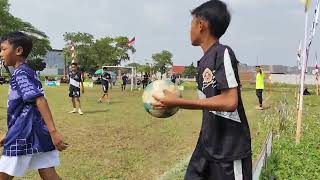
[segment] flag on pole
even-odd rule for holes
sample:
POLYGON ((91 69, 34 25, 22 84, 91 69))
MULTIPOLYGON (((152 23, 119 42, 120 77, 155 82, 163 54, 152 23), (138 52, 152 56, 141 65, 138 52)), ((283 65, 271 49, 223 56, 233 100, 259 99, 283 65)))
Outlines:
POLYGON ((315 69, 316 81, 320 80, 319 79, 319 69, 317 57, 317 52, 316 55, 316 62, 315 69))
POLYGON ((307 12, 309 7, 310 7, 310 5, 312 1, 313 0, 299 0, 304 4, 305 10, 305 12, 307 12))
POLYGON ((312 33, 311 33, 313 37, 315 35, 315 31, 318 24, 319 16, 320 5, 320 1, 318 1, 314 14, 313 22, 312 27, 312 33))
POLYGON ((300 71, 302 67, 302 58, 301 60, 302 56, 303 50, 301 46, 301 40, 299 43, 299 47, 297 51, 297 66, 300 71))
POLYGON ((134 36, 132 39, 128 41, 128 45, 131 46, 135 43, 136 38, 134 36))
POLYGON ((318 82, 319 78, 319 68, 317 64, 316 65, 316 79, 318 82))
POLYGON ((320 6, 320 1, 318 0, 318 2, 315 9, 313 17, 312 28, 311 26, 309 38, 308 49, 310 48, 312 41, 315 35, 316 29, 318 25, 319 16, 320 6))

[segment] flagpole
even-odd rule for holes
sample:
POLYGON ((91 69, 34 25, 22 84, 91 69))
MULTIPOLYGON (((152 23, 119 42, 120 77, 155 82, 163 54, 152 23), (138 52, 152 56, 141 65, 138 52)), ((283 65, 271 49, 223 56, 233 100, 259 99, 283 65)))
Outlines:
POLYGON ((316 72, 317 70, 316 75, 316 94, 318 97, 319 93, 319 70, 317 66, 316 72))
POLYGON ((315 55, 316 61, 315 70, 316 82, 315 80, 316 86, 316 93, 317 97, 319 95, 319 91, 318 87, 319 89, 318 84, 318 72, 319 74, 317 59, 317 51, 315 55))
MULTIPOLYGON (((134 89, 137 89, 137 81, 136 68, 132 69, 134 70, 133 77, 134 75, 134 89)), ((133 56, 133 62, 135 62, 136 56, 134 51, 133 56)), ((134 41, 133 46, 133 47, 136 51, 136 41, 134 41)))
MULTIPOLYGON (((135 80, 134 82, 134 80, 135 76, 134 78, 135 74, 134 69, 133 67, 131 70, 132 71, 131 74, 131 91, 133 91, 134 85, 135 80)), ((132 53, 132 61, 134 64, 135 60, 133 59, 135 59, 134 55, 135 57, 135 53, 133 51, 132 53)), ((135 50, 135 38, 134 36, 134 40, 132 44, 132 46, 135 50)))
POLYGON ((317 82, 316 80, 317 86, 317 96, 319 96, 319 74, 317 74, 317 82))
POLYGON ((319 93, 319 79, 318 81, 319 77, 318 73, 317 72, 316 79, 316 94, 318 97, 319 93))
POLYGON ((301 136, 302 115, 303 111, 303 93, 304 89, 305 73, 307 65, 307 58, 308 60, 307 51, 307 43, 308 17, 308 12, 306 8, 305 13, 305 33, 304 42, 303 59, 301 71, 300 80, 300 89, 299 100, 298 115, 297 119, 296 136, 296 145, 300 144, 301 136))

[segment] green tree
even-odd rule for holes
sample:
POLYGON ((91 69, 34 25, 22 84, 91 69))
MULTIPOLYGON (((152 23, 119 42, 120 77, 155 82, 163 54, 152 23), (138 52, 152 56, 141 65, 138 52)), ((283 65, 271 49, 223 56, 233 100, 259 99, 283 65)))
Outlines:
POLYGON ((50 45, 50 43, 46 36, 46 38, 39 39, 35 37, 31 37, 33 38, 33 48, 28 58, 27 64, 33 69, 36 71, 43 71, 46 67, 46 63, 42 62, 44 61, 44 58, 48 51, 52 49, 50 45))
POLYGON ((115 48, 115 56, 116 56, 114 60, 116 63, 113 65, 118 65, 122 62, 125 61, 129 61, 130 59, 129 52, 134 53, 136 52, 136 50, 133 46, 129 46, 128 43, 129 39, 126 37, 121 36, 114 38, 115 48))
POLYGON ((125 66, 127 67, 133 67, 138 68, 142 65, 138 63, 130 63, 125 66))
POLYGON ((114 62, 116 58, 115 50, 113 46, 113 39, 109 37, 103 37, 105 38, 98 39, 94 44, 94 50, 96 57, 96 64, 100 66, 105 65, 115 65, 116 63, 114 62))
MULTIPOLYGON (((9 10, 10 6, 8 2, 8 0, 0 0, 0 36, 7 33, 14 31, 21 31, 26 33, 32 37, 33 39, 33 49, 28 58, 28 62, 29 66, 30 64, 41 63, 42 65, 43 58, 46 54, 51 48, 49 40, 46 34, 32 26, 30 23, 22 21, 22 20, 10 14, 9 10)), ((38 68, 33 69, 36 70, 43 70, 43 68, 38 69, 38 68)), ((33 67, 37 67, 39 66, 34 66, 30 65, 33 67)))
POLYGON ((66 47, 64 49, 65 56, 70 64, 71 61, 70 42, 73 42, 76 47, 77 62, 78 61, 85 71, 91 70, 97 67, 97 66, 110 65, 116 66, 121 64, 121 62, 130 60, 129 52, 135 53, 135 49, 131 46, 128 45, 128 38, 122 36, 114 38, 109 37, 105 37, 95 40, 94 39, 93 35, 87 33, 77 32, 68 32, 64 34, 64 39, 66 43, 66 47))
POLYGON ((185 77, 189 77, 192 78, 196 76, 197 75, 197 71, 196 67, 195 67, 193 62, 192 61, 191 65, 186 67, 184 72, 183 73, 184 78, 185 77))
POLYGON ((128 45, 128 39, 129 38, 120 36, 120 37, 113 38, 109 37, 106 37, 96 40, 94 47, 97 57, 97 64, 102 65, 109 65, 116 66, 122 64, 120 63, 126 61, 130 60, 129 52, 135 53, 135 48, 131 46, 128 45))
POLYGON ((27 63, 29 67, 35 70, 39 71, 43 71, 45 69, 46 65, 46 63, 44 63, 42 58, 36 58, 30 61, 28 59, 27 63))
POLYGON ((138 67, 137 71, 144 74, 152 74, 153 68, 151 64, 147 63, 138 67))
POLYGON ((152 58, 154 62, 154 70, 160 72, 161 74, 161 78, 162 80, 162 75, 168 71, 169 67, 173 65, 172 58, 173 57, 172 53, 166 50, 161 51, 163 52, 153 54, 152 57, 152 58))

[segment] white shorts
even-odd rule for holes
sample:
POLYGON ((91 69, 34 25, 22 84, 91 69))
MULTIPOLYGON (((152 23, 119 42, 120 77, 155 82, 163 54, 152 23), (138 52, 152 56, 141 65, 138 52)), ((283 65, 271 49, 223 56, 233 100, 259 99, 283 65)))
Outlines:
POLYGON ((60 153, 56 150, 55 150, 47 152, 34 154, 33 155, 13 156, 2 156, 0 160, 0 172, 2 172, 15 177, 20 177, 24 176, 25 172, 28 170, 35 170, 53 167, 58 166, 60 165, 59 154, 60 153))

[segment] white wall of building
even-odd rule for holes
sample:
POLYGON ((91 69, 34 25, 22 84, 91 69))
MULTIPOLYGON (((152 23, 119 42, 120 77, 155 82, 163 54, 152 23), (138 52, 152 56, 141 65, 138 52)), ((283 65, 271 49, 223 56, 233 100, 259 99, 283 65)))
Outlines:
MULTIPOLYGON (((294 84, 298 84, 300 81, 300 75, 290 74, 272 74, 272 83, 277 83, 294 84)), ((316 79, 315 75, 306 75, 305 78, 305 84, 315 85, 316 83, 316 79)))
POLYGON ((42 75, 58 75, 58 69, 56 68, 45 68, 44 70, 39 73, 42 75))

